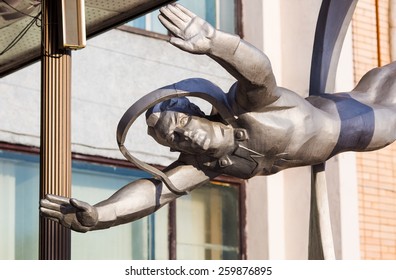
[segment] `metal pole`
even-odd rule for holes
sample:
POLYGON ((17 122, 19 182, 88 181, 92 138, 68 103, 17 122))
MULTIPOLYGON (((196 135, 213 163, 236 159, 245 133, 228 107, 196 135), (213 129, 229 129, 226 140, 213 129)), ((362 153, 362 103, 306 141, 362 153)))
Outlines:
MULTIPOLYGON (((70 51, 63 50, 58 47, 59 38, 58 23, 59 16, 58 14, 60 1, 48 0, 42 0, 42 45, 41 78, 41 139, 40 162, 40 197, 43 198, 48 193, 70 197, 71 193, 71 131, 70 127, 71 117, 70 109, 71 99, 71 55, 70 51)), ((49 260, 50 259, 70 259, 71 235, 70 230, 65 228, 59 224, 44 218, 40 216, 39 239, 39 259, 49 260)))
POLYGON ((168 254, 169 260, 176 260, 177 256, 176 247, 177 238, 176 229, 176 203, 177 202, 173 201, 169 203, 168 218, 169 223, 168 226, 168 254))

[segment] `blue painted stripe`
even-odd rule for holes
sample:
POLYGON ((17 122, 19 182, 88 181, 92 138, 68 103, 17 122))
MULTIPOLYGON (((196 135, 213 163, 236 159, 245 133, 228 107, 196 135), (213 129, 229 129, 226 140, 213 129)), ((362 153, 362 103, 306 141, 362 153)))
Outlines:
POLYGON ((341 122, 341 127, 338 141, 331 154, 333 156, 339 153, 347 151, 363 151, 370 143, 373 137, 375 128, 375 118, 373 108, 358 101, 354 99, 348 94, 343 93, 341 94, 324 94, 320 96, 330 100, 331 100, 335 103, 341 122))

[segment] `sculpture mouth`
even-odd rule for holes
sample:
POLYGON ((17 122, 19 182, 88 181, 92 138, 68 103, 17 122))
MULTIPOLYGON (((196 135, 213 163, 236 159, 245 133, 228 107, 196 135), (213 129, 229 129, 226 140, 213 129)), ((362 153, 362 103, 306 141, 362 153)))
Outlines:
POLYGON ((203 130, 196 130, 198 131, 193 131, 189 133, 187 133, 186 138, 187 141, 191 143, 191 147, 194 148, 199 148, 205 151, 206 151, 209 149, 210 145, 211 142, 209 137, 207 137, 207 133, 202 131, 203 130))

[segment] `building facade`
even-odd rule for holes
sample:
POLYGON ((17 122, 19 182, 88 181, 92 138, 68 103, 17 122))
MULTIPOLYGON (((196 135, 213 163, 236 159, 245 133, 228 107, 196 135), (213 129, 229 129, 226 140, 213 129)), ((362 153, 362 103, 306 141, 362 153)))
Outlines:
MULTIPOLYGON (((381 150, 367 153, 360 153, 356 154, 358 178, 360 232, 361 255, 365 259, 396 259, 396 204, 395 165, 394 157, 396 146, 393 144, 381 150)), ((359 1, 353 22, 354 78, 356 82, 368 69, 387 64, 394 60, 394 30, 394 15, 395 1, 359 1)))
MULTIPOLYGON (((302 167, 288 170, 266 177, 256 177, 247 181, 224 176, 159 210, 154 214, 135 222, 106 230, 83 234, 72 233, 72 259, 308 259, 310 191, 310 167, 302 167)), ((73 52, 72 101, 72 124, 73 177, 72 196, 94 204, 106 198, 125 184, 148 175, 132 166, 124 160, 116 144, 115 133, 118 122, 127 108, 143 95, 158 88, 187 78, 198 77, 211 80, 226 92, 236 80, 209 57, 186 54, 169 44, 155 12, 89 40, 86 49, 73 52)), ((1 79, 0 126, 0 259, 38 259, 38 228, 40 117, 40 63, 36 63, 1 79)), ((337 259, 394 258, 396 244, 395 205, 392 151, 391 147, 375 153, 364 154, 346 153, 332 158, 327 164, 327 177, 335 248, 337 259)), ((204 0, 200 1, 182 0, 183 4, 218 28, 236 33, 267 54, 271 61, 278 84, 307 97, 315 25, 320 7, 320 1, 312 0, 204 0)), ((392 1, 385 0, 378 13, 360 16, 366 4, 370 13, 378 1, 361 0, 343 46, 336 79, 335 91, 349 91, 365 71, 376 66, 375 62, 362 66, 359 51, 378 54, 378 44, 368 45, 364 38, 372 36, 372 30, 364 30, 365 26, 391 26, 392 13, 382 21, 366 22, 391 11, 392 1)), ((130 131, 126 146, 139 158, 154 166, 165 167, 177 158, 177 154, 172 153, 147 136, 144 119, 139 119, 130 131)), ((385 39, 381 37, 381 52, 391 53, 384 48, 391 45, 392 35, 385 39)), ((204 110, 210 111, 209 104, 196 100, 204 110)), ((381 54, 382 64, 392 59, 381 54)))

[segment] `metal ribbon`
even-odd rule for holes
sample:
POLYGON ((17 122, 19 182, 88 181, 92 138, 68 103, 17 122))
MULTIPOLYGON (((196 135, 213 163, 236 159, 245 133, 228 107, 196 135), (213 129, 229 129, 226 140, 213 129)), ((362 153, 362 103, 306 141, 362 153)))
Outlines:
POLYGON ((187 193, 184 191, 180 191, 171 181, 167 175, 158 169, 143 162, 132 155, 124 145, 125 140, 129 129, 140 115, 156 104, 169 99, 185 96, 192 96, 201 98, 207 101, 213 106, 226 122, 233 123, 236 118, 232 113, 227 104, 226 94, 222 90, 212 83, 203 79, 187 79, 173 85, 158 89, 147 94, 134 103, 124 114, 120 120, 117 129, 117 142, 120 150, 124 157, 141 169, 151 174, 156 178, 162 181, 170 191, 178 195, 183 195, 187 193))

